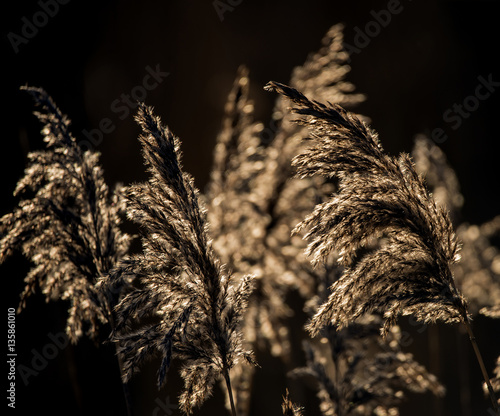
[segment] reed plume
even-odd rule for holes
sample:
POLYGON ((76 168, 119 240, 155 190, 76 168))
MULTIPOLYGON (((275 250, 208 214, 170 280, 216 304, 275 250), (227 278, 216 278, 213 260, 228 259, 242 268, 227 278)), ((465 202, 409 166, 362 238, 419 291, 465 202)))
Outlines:
MULTIPOLYGON (((323 326, 330 324, 339 330, 367 313, 382 311, 384 319, 382 331, 385 336, 399 315, 413 315, 418 321, 429 322, 440 320, 448 323, 461 322, 465 325, 478 359, 485 381, 490 382, 471 329, 466 302, 456 287, 450 267, 458 258, 458 245, 448 213, 433 200, 409 156, 404 154, 396 158, 386 155, 377 136, 364 122, 338 105, 311 101, 295 89, 272 81, 265 88, 276 91, 290 99, 295 105, 292 112, 302 117, 297 121, 311 128, 313 141, 309 149, 294 159, 298 174, 304 177, 316 175, 338 179, 339 185, 338 192, 328 201, 318 205, 313 212, 295 230, 308 229, 306 237, 310 242, 307 251, 316 265, 336 249, 340 254, 340 261, 345 268, 343 275, 331 287, 331 294, 307 326, 312 335, 316 335, 323 326)), ((497 408, 492 387, 488 385, 492 404, 497 408)))
POLYGON ((229 371, 241 358, 253 363, 252 353, 242 347, 240 324, 252 286, 252 278, 246 277, 236 284, 215 254, 208 234, 205 210, 201 203, 191 176, 182 170, 181 161, 180 142, 168 128, 162 126, 159 118, 154 115, 151 108, 141 105, 136 119, 144 131, 139 139, 142 145, 145 164, 150 174, 148 182, 131 185, 125 191, 128 218, 140 225, 143 251, 124 260, 103 281, 103 285, 112 285, 115 280, 131 275, 137 277, 140 286, 129 293, 117 307, 118 324, 115 337, 120 343, 120 352, 124 358, 124 376, 127 381, 143 361, 158 353, 163 357, 158 372, 158 387, 163 386, 172 358, 183 361, 181 375, 184 380, 184 389, 179 400, 181 410, 189 414, 209 397, 216 381, 221 378, 225 380, 231 403, 233 415, 235 414, 229 371), (152 319, 153 324, 145 325, 140 320, 145 317, 152 319), (132 329, 136 324, 143 325, 139 330, 132 329))
POLYGON ((92 338, 97 338, 99 326, 112 320, 111 312, 124 284, 114 287, 113 292, 102 293, 96 286, 99 276, 105 274, 126 254, 129 244, 129 236, 120 230, 118 194, 111 195, 105 182, 102 169, 99 164, 99 153, 92 151, 82 151, 70 130, 70 122, 44 90, 26 86, 22 89, 30 93, 41 110, 34 113, 44 126, 42 132, 47 149, 28 153, 29 164, 24 176, 18 183, 14 194, 22 198, 15 210, 1 218, 0 262, 4 261, 14 250, 20 250, 35 265, 25 278, 26 286, 21 296, 20 310, 25 307, 27 299, 36 289, 37 284, 48 301, 61 299, 70 302, 66 331, 71 340, 75 342, 85 333, 92 338))
POLYGON ((388 331, 398 314, 414 314, 417 318, 426 322, 441 319, 452 323, 468 317, 464 299, 456 289, 449 267, 458 257, 458 245, 446 212, 434 203, 407 154, 393 159, 384 153, 377 136, 360 120, 337 105, 326 105, 310 101, 298 91, 277 83, 270 83, 266 88, 277 91, 291 99, 297 106, 292 112, 308 117, 307 123, 313 128, 314 144, 305 152, 295 158, 294 163, 300 176, 321 175, 339 180, 339 191, 330 200, 317 206, 314 212, 295 229, 309 228, 306 238, 311 240, 307 250, 315 264, 324 259, 334 250, 339 250, 341 263, 345 268, 343 276, 331 286, 332 294, 311 321, 309 329, 314 336, 323 325, 330 323, 341 328, 362 315, 380 309, 384 310, 384 332, 388 331), (369 247, 373 240, 383 236, 386 241, 360 257, 362 249, 369 247))
MULTIPOLYGON (((286 319, 293 313, 284 301, 288 290, 298 288, 305 297, 310 297, 312 284, 308 262, 303 253, 304 246, 300 238, 295 237, 290 240, 290 233, 296 223, 314 207, 321 181, 295 178, 291 166, 291 160, 302 146, 299 134, 301 127, 291 122, 281 97, 276 102, 271 126, 267 129, 253 119, 253 104, 249 97, 249 82, 248 70, 242 66, 238 72, 226 105, 226 113, 214 152, 214 162, 205 198, 207 202, 211 234, 214 239, 214 249, 224 262, 228 264, 236 276, 251 274, 256 277, 254 292, 250 299, 248 315, 245 321, 245 340, 264 348, 268 343, 274 355, 286 357, 290 349, 286 319)), ((290 83, 298 88, 303 88, 316 98, 334 99, 348 106, 354 106, 364 99, 364 95, 352 93, 355 87, 344 79, 350 69, 346 62, 349 57, 343 48, 343 25, 334 25, 322 40, 323 46, 318 52, 310 55, 303 65, 293 69, 290 83)))
MULTIPOLYGON (((243 324, 244 339, 252 349, 267 350, 285 362, 289 360, 292 347, 289 337, 289 324, 294 312, 287 302, 290 293, 297 290, 306 299, 313 295, 315 273, 304 253, 305 244, 299 236, 289 237, 294 225, 314 208, 314 204, 331 189, 331 184, 318 178, 295 178, 291 164, 292 159, 303 146, 300 138, 301 126, 291 122, 282 97, 278 97, 270 125, 266 128, 254 119, 254 106, 249 96, 250 81, 248 68, 240 67, 227 101, 221 131, 217 138, 210 180, 204 195, 214 250, 221 259, 232 270, 234 278, 239 279, 248 274, 255 276, 254 290, 250 298, 243 324)), ((354 93, 354 86, 345 80, 350 68, 347 64, 348 55, 343 48, 343 25, 335 25, 324 36, 321 49, 308 57, 304 63, 293 70, 290 83, 298 88, 303 88, 314 97, 332 99, 352 107, 364 99, 364 95, 354 93)), ((236 366, 233 370, 237 406, 239 415, 248 414, 252 374, 247 365, 242 369, 236 366)))

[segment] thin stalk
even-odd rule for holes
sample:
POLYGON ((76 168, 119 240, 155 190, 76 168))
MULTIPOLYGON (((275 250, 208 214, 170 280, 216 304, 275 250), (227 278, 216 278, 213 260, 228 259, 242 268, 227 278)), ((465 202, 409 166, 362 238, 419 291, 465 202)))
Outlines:
MULTIPOLYGON (((460 365, 458 370, 459 374, 460 393, 461 413, 462 416, 472 416, 471 403, 471 395, 469 385, 470 375, 469 366, 465 365, 460 365)), ((455 332, 457 339, 456 338, 457 353, 459 362, 467 363, 470 352, 470 347, 463 338, 464 332, 463 326, 460 330, 455 332)))
POLYGON ((118 344, 114 347, 116 348, 117 358, 118 363, 119 367, 122 384, 122 388, 127 412, 127 416, 132 416, 133 412, 132 414, 131 397, 129 387, 127 382, 123 381, 123 371, 122 360, 120 355, 118 352, 118 344))
POLYGON ((226 384, 228 392, 231 408, 232 416, 237 416, 236 410, 234 402, 231 384, 229 373, 229 372, 226 366, 223 371, 226 384))
POLYGON ((341 389, 340 363, 338 362, 337 357, 333 357, 333 361, 335 374, 335 389, 337 393, 337 410, 338 416, 343 416, 343 403, 341 389))
MULTIPOLYGON (((431 373, 435 375, 438 379, 442 379, 442 374, 440 362, 440 333, 437 325, 430 325, 428 328, 427 338, 428 336, 428 349, 430 352, 430 358, 429 369, 431 373)), ((444 414, 443 405, 443 401, 437 395, 433 395, 433 403, 434 413, 432 414, 439 415, 444 414)))
MULTIPOLYGON (((131 396, 129 388, 128 383, 124 381, 123 364, 122 358, 119 352, 119 345, 115 343, 115 348, 118 365, 119 367, 120 377, 122 384, 122 389, 124 396, 125 405, 126 405, 127 416, 133 416, 131 401, 131 396)), ((113 333, 116 327, 113 315, 112 314, 109 302, 105 302, 108 308, 109 313, 108 317, 108 321, 111 327, 111 330, 113 333)))
POLYGON ((500 415, 494 392, 485 366, 479 349, 474 335, 471 328, 470 323, 468 318, 464 318, 463 322, 466 328, 480 367, 482 372, 483 377, 485 381, 494 410, 498 415, 500 415))

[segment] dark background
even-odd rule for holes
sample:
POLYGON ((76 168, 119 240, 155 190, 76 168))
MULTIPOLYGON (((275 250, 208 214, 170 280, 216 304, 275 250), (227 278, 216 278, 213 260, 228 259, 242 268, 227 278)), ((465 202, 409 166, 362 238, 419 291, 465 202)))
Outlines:
MULTIPOLYGON (((113 101, 142 83, 148 66, 170 73, 145 99, 182 140, 185 169, 194 175, 201 190, 207 181, 215 138, 221 123, 224 104, 238 66, 245 63, 249 68, 257 119, 269 120, 275 96, 261 89, 270 79, 287 83, 293 67, 302 63, 310 52, 316 51, 328 28, 339 21, 346 24, 345 41, 354 46, 355 27, 362 29, 373 19, 371 12, 387 8, 387 1, 242 1, 220 19, 211 1, 69 1, 15 53, 7 34, 20 34, 26 18, 29 22, 42 7, 35 1, 17 2, 2 12, 3 94, 0 202, 0 216, 12 209, 16 202, 11 193, 22 174, 28 151, 43 147, 31 99, 18 88, 24 84, 46 88, 63 112, 71 118, 75 137, 83 138, 81 131, 99 128, 100 120, 110 118, 115 131, 104 135, 99 147, 108 183, 137 181, 145 178, 137 139, 139 131, 131 115, 122 120, 110 107, 113 101)), ((480 76, 500 81, 498 58, 500 1, 417 1, 401 0, 402 11, 358 54, 352 55, 352 71, 348 77, 368 99, 356 110, 370 117, 388 153, 410 152, 415 134, 443 128, 449 138, 441 145, 458 174, 465 199, 464 220, 477 224, 499 214, 498 128, 499 90, 491 94, 455 131, 442 119, 445 111, 474 93, 480 76)), ((112 345, 96 346, 84 339, 77 345, 64 348, 24 385, 20 379, 17 384, 17 413, 50 412, 54 414, 124 414, 112 345)), ((431 366, 448 388, 447 398, 436 402, 430 395, 410 395, 401 415, 485 415, 488 402, 480 392, 480 375, 472 351, 456 352, 468 347, 457 328, 440 325, 421 332, 403 321, 415 341, 407 348, 424 364, 431 366), (461 406, 458 361, 470 376, 471 408, 461 406), (440 356, 428 352, 439 339, 440 356)), ((42 352, 52 334, 63 332, 66 304, 45 304, 41 295, 35 295, 17 321, 18 363, 29 366, 35 351, 42 352)), ((265 379, 259 375, 254 414, 279 414, 280 399, 286 385, 291 385, 293 399, 306 406, 306 415, 316 414, 314 395, 308 387, 304 391, 285 378, 286 368, 277 360, 260 353, 259 360, 266 373, 265 379)), ((136 414, 153 415, 159 400, 175 403, 178 390, 177 368, 171 369, 168 388, 158 392, 155 386, 154 365, 150 365, 131 382, 136 414)), ((1 266, 0 271, 6 290, 6 307, 16 307, 29 265, 16 255, 1 266)), ((499 351, 500 326, 488 319, 477 318, 475 325, 489 371, 499 351)), ((213 398, 197 414, 224 414, 217 387, 213 398)))

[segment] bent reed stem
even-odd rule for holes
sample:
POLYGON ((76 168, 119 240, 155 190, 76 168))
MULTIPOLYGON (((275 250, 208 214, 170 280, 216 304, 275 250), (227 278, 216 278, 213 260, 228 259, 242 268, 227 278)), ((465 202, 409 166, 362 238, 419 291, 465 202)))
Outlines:
POLYGON ((489 394, 490 399, 492 403, 495 413, 500 416, 500 414, 494 391, 492 386, 481 354, 473 332, 471 327, 469 318, 464 316, 463 321, 465 326, 475 353, 477 359, 482 372, 483 377, 485 381, 489 394))
POLYGON ((229 373, 229 370, 225 366, 223 371, 227 389, 228 391, 229 398, 231 407, 232 416, 237 416, 236 410, 234 402, 231 384, 229 373))

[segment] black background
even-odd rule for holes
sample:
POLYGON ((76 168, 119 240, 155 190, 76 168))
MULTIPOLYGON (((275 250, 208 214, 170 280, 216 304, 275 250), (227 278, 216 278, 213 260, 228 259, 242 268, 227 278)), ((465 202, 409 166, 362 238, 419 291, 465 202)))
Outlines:
MULTIPOLYGON (((206 185, 215 138, 221 123, 224 104, 238 66, 245 63, 249 68, 257 119, 268 122, 276 96, 261 89, 270 79, 286 83, 293 67, 302 63, 310 52, 316 51, 328 28, 339 21, 346 24, 345 41, 353 46, 356 31, 375 19, 371 13, 387 8, 387 1, 243 1, 219 18, 212 1, 72 1, 64 5, 16 52, 8 36, 21 33, 25 17, 29 22, 42 7, 35 1, 17 2, 2 12, 2 32, 3 92, 0 207, 2 215, 14 207, 13 188, 23 172, 27 152, 41 147, 40 126, 32 114, 32 100, 18 88, 26 84, 45 88, 71 120, 74 134, 81 139, 83 130, 97 129, 102 118, 110 118, 115 128, 98 146, 108 183, 137 181, 145 178, 137 139, 139 131, 131 115, 122 120, 110 107, 113 101, 142 83, 148 66, 170 73, 145 99, 183 141, 184 168, 195 176, 199 189, 206 185)), ((499 214, 498 126, 499 90, 482 102, 455 131, 443 119, 443 113, 475 92, 479 76, 500 81, 498 57, 500 1, 401 1, 402 11, 358 54, 353 54, 349 78, 368 99, 356 110, 369 117, 386 150, 392 154, 411 151, 414 135, 442 127, 449 138, 441 145, 458 174, 465 199, 464 220, 478 224, 499 214)), ((18 378, 16 414, 29 414, 39 411, 55 414, 124 414, 113 346, 96 346, 84 339, 77 345, 64 348, 25 386, 18 378)), ((434 368, 449 390, 446 398, 437 402, 429 395, 410 395, 400 414, 485 415, 488 401, 482 397, 479 373, 471 351, 465 351, 466 362, 456 353, 464 338, 456 327, 437 326, 421 332, 403 320, 414 341, 408 348, 423 363, 434 368), (470 374, 471 410, 460 405, 459 360, 470 374), (430 354, 430 345, 439 338, 441 355, 430 354)), ((52 334, 63 332, 66 305, 59 303, 46 304, 39 293, 31 299, 26 310, 17 317, 18 364, 30 365, 34 351, 42 352, 52 334)), ((258 358, 267 375, 257 377, 257 391, 252 414, 279 414, 280 399, 286 385, 291 386, 293 399, 306 406, 306 414, 317 414, 313 391, 287 380, 282 363, 262 353, 258 358)), ((172 368, 167 389, 156 391, 153 365, 147 367, 131 383, 137 415, 153 415, 158 400, 175 403, 178 390, 177 368, 172 368)), ((6 307, 16 307, 29 265, 16 255, 0 267, 6 294, 6 307)), ((500 342, 500 325, 480 317, 475 324, 488 369, 492 369, 500 342)), ((217 388, 213 398, 197 414, 225 414, 220 403, 222 395, 217 388)))

